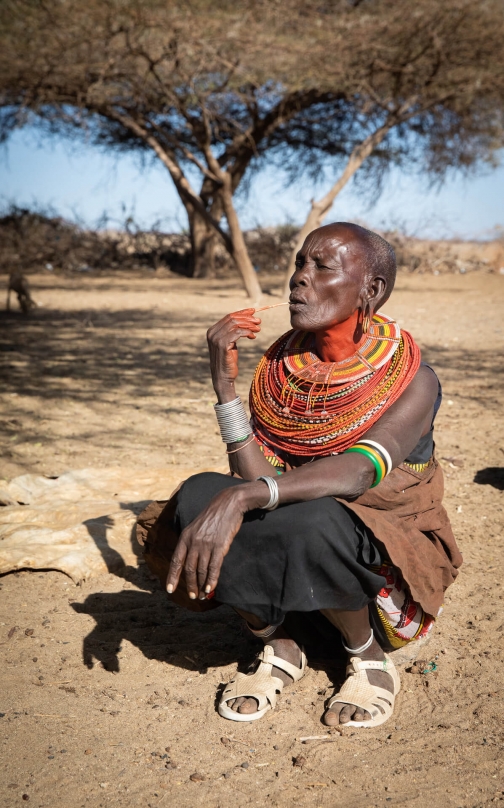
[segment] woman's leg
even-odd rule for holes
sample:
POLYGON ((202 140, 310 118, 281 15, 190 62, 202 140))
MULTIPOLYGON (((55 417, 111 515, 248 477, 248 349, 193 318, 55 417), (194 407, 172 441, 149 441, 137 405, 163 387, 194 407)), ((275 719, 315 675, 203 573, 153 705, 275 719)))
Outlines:
MULTIPOLYGON (((331 609, 322 609, 321 613, 340 631, 348 648, 358 648, 362 646, 369 640, 371 633, 368 606, 356 611, 346 611, 331 609)), ((333 708, 326 711, 323 721, 329 726, 333 726, 346 723, 352 720, 359 721, 369 720, 372 716, 354 705, 335 704, 333 708)), ((370 684, 393 692, 393 686, 391 676, 384 671, 369 670, 367 674, 370 684)), ((385 655, 377 640, 373 639, 372 645, 357 656, 364 661, 372 660, 380 661, 385 659, 385 655)))
MULTIPOLYGON (((321 611, 342 633, 348 646, 354 648, 365 643, 370 635, 368 604, 383 587, 384 579, 369 568, 380 561, 379 553, 371 543, 363 526, 342 505, 330 497, 319 500, 289 505, 274 511, 247 514, 223 564, 216 592, 216 600, 231 606, 253 626, 260 630, 270 623, 280 624, 288 612, 321 611), (326 604, 337 604, 338 608, 327 608, 326 604)), ((188 525, 217 492, 225 487, 243 484, 240 480, 211 473, 204 473, 190 478, 179 491, 175 526, 178 531, 188 525)), ((280 626, 264 643, 273 647, 275 655, 298 667, 301 660, 301 649, 280 626)), ((257 712, 257 699, 247 697, 226 703, 245 715, 257 712)), ((350 720, 357 710, 350 705, 338 714, 328 710, 327 723, 350 720)), ((371 683, 389 690, 392 686, 386 673, 372 671, 368 675, 371 683)), ((385 659, 379 644, 374 643, 362 659, 385 659)), ((292 680, 286 673, 275 668, 272 673, 285 683, 292 680)))
MULTIPOLYGON (((275 655, 298 667, 301 662, 301 650, 294 640, 290 638, 281 625, 279 625, 275 632, 263 640, 265 645, 269 645, 273 648, 275 655)), ((257 712, 257 701, 253 698, 246 698, 242 697, 228 702, 228 706, 232 709, 243 714, 251 714, 257 712)), ((266 624, 254 615, 248 612, 241 610, 235 609, 240 616, 244 618, 250 627, 257 630, 265 628, 266 624)), ((286 685, 291 683, 292 679, 287 673, 273 666, 272 675, 279 678, 286 685)))

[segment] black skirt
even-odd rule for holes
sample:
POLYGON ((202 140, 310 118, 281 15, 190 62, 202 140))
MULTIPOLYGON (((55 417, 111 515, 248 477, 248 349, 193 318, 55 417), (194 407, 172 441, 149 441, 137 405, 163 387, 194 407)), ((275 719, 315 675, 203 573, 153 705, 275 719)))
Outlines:
MULTIPOLYGON (((247 514, 224 560, 216 592, 216 599, 220 602, 253 614, 268 624, 280 624, 289 612, 311 612, 329 608, 354 611, 369 605, 385 583, 385 579, 369 569, 369 565, 379 565, 382 559, 378 548, 371 540, 364 526, 356 516, 333 498, 326 497, 312 501, 284 505, 273 511, 254 510, 247 514)), ((242 480, 215 473, 201 473, 188 479, 178 493, 175 527, 180 532, 194 520, 216 494, 226 488, 243 484, 242 480)))

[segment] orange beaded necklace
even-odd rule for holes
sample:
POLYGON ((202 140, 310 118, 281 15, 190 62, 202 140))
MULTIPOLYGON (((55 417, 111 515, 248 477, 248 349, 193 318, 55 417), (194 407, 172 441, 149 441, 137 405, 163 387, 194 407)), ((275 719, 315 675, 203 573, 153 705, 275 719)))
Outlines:
MULTIPOLYGON (((420 350, 409 333, 400 331, 397 323, 384 315, 375 314, 368 331, 357 344, 357 349, 338 361, 323 362, 316 353, 316 335, 310 332, 292 331, 285 334, 270 347, 256 369, 250 392, 250 406, 254 433, 260 442, 294 456, 322 456, 342 452, 358 441, 397 399, 413 378, 420 364, 420 350)), ((335 355, 331 339, 324 339, 331 355, 335 355)))

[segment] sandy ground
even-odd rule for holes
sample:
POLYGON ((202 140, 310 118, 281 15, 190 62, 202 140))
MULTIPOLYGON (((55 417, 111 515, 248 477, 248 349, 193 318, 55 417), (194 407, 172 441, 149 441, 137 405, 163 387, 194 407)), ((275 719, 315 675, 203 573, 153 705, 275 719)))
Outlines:
MULTIPOLYGON (((60 572, 9 573, 0 580, 1 735, 0 806, 30 805, 51 808, 118 806, 292 806, 451 806, 458 808, 504 803, 503 726, 504 721, 502 542, 504 472, 502 410, 503 303, 504 277, 476 272, 468 275, 401 276, 386 311, 412 332, 443 381, 445 397, 437 422, 437 452, 446 472, 446 503, 466 561, 458 580, 446 595, 445 610, 421 656, 437 664, 437 672, 417 675, 401 669, 403 688, 391 721, 378 729, 331 731, 330 742, 301 743, 299 737, 327 734, 320 720, 333 680, 341 681, 342 665, 327 666, 312 659, 308 674, 297 686, 286 689, 275 712, 259 722, 238 724, 220 719, 214 705, 219 686, 254 655, 257 645, 244 634, 237 616, 224 607, 204 615, 191 615, 170 605, 143 565, 127 568, 122 576, 104 575, 77 587, 60 572)), ((214 420, 205 346, 205 329, 223 314, 244 305, 244 297, 227 283, 117 274, 113 276, 54 277, 42 274, 31 279, 35 296, 42 305, 30 318, 0 312, 2 360, 1 477, 8 478, 27 472, 56 476, 69 469, 120 464, 131 469, 176 465, 192 470, 225 464, 214 420)), ((265 312, 261 337, 241 350, 241 391, 244 395, 260 352, 288 326, 285 309, 265 312)))

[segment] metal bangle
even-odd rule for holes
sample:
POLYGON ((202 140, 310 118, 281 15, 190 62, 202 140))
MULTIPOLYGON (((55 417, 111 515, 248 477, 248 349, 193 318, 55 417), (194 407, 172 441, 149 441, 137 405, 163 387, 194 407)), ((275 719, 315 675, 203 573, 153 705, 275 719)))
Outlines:
POLYGON ((272 510, 276 509, 279 503, 279 491, 277 482, 275 478, 268 476, 261 476, 255 479, 264 481, 267 485, 269 489, 270 494, 270 498, 267 504, 260 509, 267 510, 272 510))
POLYGON ((350 654, 354 656, 358 656, 362 653, 366 651, 371 645, 374 639, 374 633, 371 627, 371 633, 369 638, 367 642, 360 647, 356 649, 352 649, 345 645, 342 639, 343 648, 350 654))
POLYGON ((252 432, 249 420, 240 397, 236 397, 233 401, 223 404, 216 404, 214 407, 220 431, 223 442, 229 444, 245 440, 252 432))
POLYGON ((255 629, 246 621, 247 628, 249 629, 252 634, 261 639, 266 639, 276 632, 281 624, 270 624, 262 629, 255 629))

